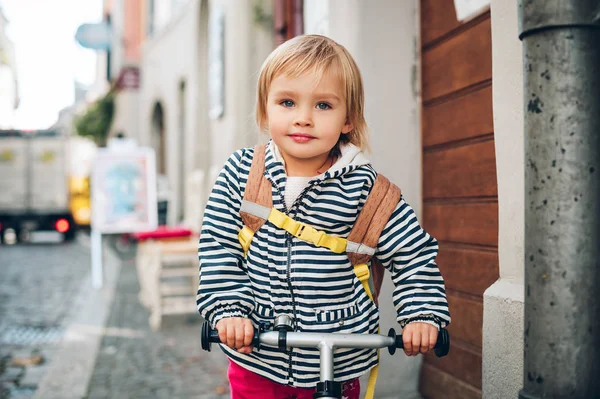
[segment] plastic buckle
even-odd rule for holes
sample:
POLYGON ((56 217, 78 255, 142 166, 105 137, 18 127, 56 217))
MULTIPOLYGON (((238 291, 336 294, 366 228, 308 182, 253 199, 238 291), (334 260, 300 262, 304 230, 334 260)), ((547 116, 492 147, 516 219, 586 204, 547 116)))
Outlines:
POLYGON ((239 231, 238 236, 238 238, 241 245, 244 251, 244 256, 246 256, 253 238, 254 234, 247 226, 245 226, 239 231))
POLYGON ((315 228, 309 225, 303 224, 302 229, 298 237, 303 240, 311 243, 315 245, 319 245, 319 242, 323 236, 325 232, 316 230, 315 228))
POLYGON ((335 253, 342 253, 346 251, 346 247, 347 243, 345 240, 341 239, 336 239, 332 241, 334 242, 328 247, 335 253))
POLYGON ((297 236, 299 230, 302 226, 302 224, 287 216, 286 216, 283 222, 281 227, 292 235, 297 236))
POLYGON ((363 263, 363 264, 356 265, 354 268, 355 273, 358 279, 362 282, 367 280, 370 276, 370 272, 369 268, 367 264, 363 263))

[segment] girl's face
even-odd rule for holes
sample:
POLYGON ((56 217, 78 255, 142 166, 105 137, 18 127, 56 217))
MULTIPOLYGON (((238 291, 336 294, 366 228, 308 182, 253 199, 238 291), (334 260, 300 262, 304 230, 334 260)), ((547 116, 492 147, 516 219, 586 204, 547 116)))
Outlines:
POLYGON ((347 119, 346 101, 342 85, 338 78, 327 72, 319 80, 314 70, 296 78, 291 78, 284 74, 278 75, 271 83, 267 101, 267 122, 268 130, 273 140, 278 147, 285 161, 287 174, 291 176, 314 176, 319 174, 318 169, 324 166, 329 167, 328 158, 329 152, 336 144, 340 135, 349 133, 353 128, 347 119))

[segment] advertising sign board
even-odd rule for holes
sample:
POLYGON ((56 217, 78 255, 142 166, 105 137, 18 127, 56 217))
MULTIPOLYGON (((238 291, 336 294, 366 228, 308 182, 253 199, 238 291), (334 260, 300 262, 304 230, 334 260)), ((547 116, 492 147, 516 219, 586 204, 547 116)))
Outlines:
POLYGON ((128 233, 153 230, 157 228, 156 168, 154 149, 137 147, 126 151, 118 151, 107 149, 99 149, 95 158, 91 177, 92 191, 92 229, 102 234, 121 233, 128 233))

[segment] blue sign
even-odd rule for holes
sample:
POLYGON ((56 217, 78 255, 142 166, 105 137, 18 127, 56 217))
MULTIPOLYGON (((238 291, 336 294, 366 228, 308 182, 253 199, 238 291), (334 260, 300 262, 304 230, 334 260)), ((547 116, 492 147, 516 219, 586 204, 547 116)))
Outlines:
POLYGON ((75 40, 83 47, 95 50, 109 50, 111 46, 112 36, 112 31, 110 25, 106 22, 102 22, 100 23, 87 23, 79 26, 75 34, 75 40))

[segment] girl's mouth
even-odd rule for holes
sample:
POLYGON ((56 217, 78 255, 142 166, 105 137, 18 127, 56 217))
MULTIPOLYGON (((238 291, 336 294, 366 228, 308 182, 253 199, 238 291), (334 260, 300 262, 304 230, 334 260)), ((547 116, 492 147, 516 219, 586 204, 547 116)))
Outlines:
POLYGON ((293 133, 288 136, 297 143, 305 143, 315 138, 315 137, 308 134, 302 133, 293 133))

